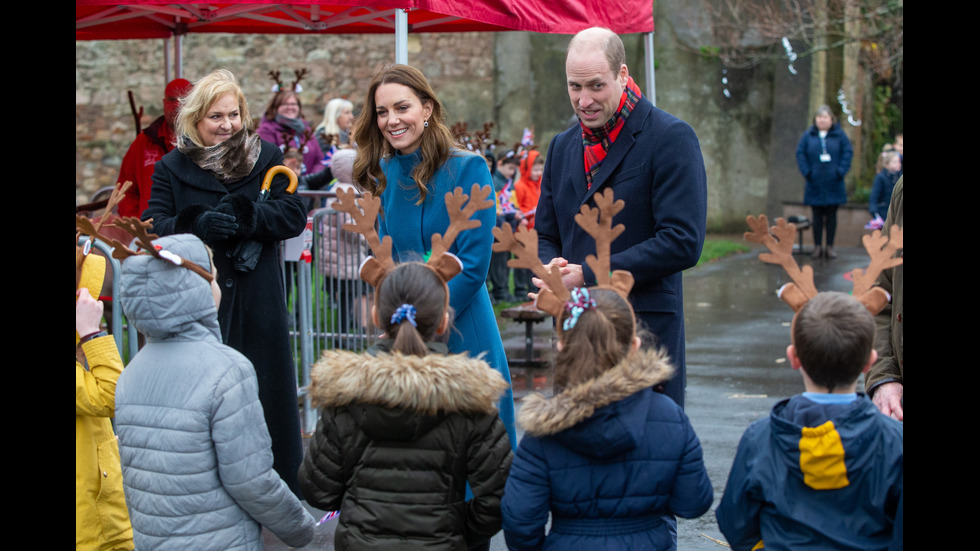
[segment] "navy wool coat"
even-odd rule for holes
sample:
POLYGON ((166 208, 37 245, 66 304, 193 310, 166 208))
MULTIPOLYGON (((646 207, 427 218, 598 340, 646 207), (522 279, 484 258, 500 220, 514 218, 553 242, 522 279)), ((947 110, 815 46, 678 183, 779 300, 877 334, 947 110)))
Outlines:
POLYGON ((595 276, 584 262, 587 255, 596 253, 594 239, 573 221, 583 204, 595 207, 593 195, 609 187, 614 190, 615 198, 625 200, 625 208, 614 217, 613 225, 623 223, 627 230, 611 243, 611 269, 629 270, 636 280, 630 298, 637 316, 666 348, 677 369, 675 377, 667 383, 666 393, 682 407, 685 382, 685 362, 682 279, 681 271, 697 264, 705 236, 707 192, 705 168, 698 140, 692 128, 685 122, 655 107, 642 97, 627 119, 624 128, 610 148, 590 189, 585 176, 584 155, 581 128, 577 126, 555 137, 549 148, 537 211, 536 227, 539 237, 539 258, 545 263, 558 256, 583 267, 586 285, 595 285, 595 276))
POLYGON ((797 148, 796 155, 799 169, 806 180, 804 204, 812 206, 840 205, 847 201, 844 178, 850 167, 853 155, 852 147, 847 137, 838 124, 834 124, 829 130, 824 140, 820 138, 818 129, 814 125, 803 134, 797 148), (825 148, 830 157, 828 163, 820 160, 825 148))

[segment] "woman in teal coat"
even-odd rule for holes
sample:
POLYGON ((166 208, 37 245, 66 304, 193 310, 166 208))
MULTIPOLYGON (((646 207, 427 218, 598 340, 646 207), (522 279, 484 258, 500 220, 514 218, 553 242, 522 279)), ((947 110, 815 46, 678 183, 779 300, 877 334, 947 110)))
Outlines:
MULTIPOLYGON (((473 184, 493 185, 484 157, 454 147, 443 107, 423 74, 415 68, 403 65, 388 65, 372 79, 356 128, 355 139, 360 148, 354 166, 354 180, 359 186, 382 198, 382 213, 379 219, 379 234, 392 237, 394 258, 402 261, 425 259, 431 250, 431 236, 436 233, 443 234, 450 223, 444 199, 446 193, 460 187, 468 194, 473 184)), ((474 215, 482 226, 461 233, 449 250, 462 261, 463 272, 449 282, 450 304, 455 313, 448 345, 450 353, 467 353, 474 357, 480 355, 510 383, 509 368, 485 283, 490 261, 495 212, 485 208, 474 215)), ((513 446, 517 443, 512 392, 508 389, 500 400, 499 411, 513 446)))

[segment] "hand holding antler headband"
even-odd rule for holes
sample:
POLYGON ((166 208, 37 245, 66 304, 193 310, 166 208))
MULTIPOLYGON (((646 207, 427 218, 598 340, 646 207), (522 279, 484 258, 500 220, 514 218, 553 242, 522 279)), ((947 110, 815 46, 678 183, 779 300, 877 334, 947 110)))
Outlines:
MULTIPOLYGON (((595 274, 597 286, 610 288, 625 298, 630 294, 634 281, 632 274, 624 270, 610 271, 611 242, 626 230, 623 224, 612 226, 612 218, 625 207, 624 200, 614 200, 614 192, 610 187, 602 192, 594 195, 596 206, 583 205, 579 214, 575 216, 575 222, 596 240, 596 255, 589 255, 586 261, 595 274)), ((560 267, 553 266, 549 269, 542 264, 537 253, 538 236, 536 230, 523 227, 515 234, 507 224, 492 230, 497 241, 493 246, 493 251, 498 252, 510 251, 516 257, 508 261, 508 267, 529 269, 548 286, 539 292, 536 304, 538 308, 556 317, 560 315, 571 295, 562 282, 560 267)))

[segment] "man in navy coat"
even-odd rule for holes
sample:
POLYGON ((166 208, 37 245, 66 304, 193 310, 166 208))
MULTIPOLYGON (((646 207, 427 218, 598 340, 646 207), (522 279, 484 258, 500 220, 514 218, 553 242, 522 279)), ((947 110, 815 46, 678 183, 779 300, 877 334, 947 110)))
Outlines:
POLYGON ((666 384, 665 392, 683 408, 686 377, 682 282, 681 271, 697 264, 704 239, 706 219, 706 174, 697 136, 687 123, 657 108, 644 98, 628 73, 623 43, 617 35, 607 29, 592 28, 579 32, 570 42, 566 56, 566 73, 569 98, 581 124, 555 136, 549 148, 537 212, 540 260, 561 266, 566 287, 595 285, 596 279, 584 261, 587 255, 596 253, 594 240, 573 221, 583 204, 595 205, 593 195, 610 186, 626 206, 613 220, 613 224, 623 223, 627 230, 612 243, 611 268, 629 270, 636 279, 630 298, 638 317, 656 337, 656 344, 666 347, 678 370, 674 378, 666 384))

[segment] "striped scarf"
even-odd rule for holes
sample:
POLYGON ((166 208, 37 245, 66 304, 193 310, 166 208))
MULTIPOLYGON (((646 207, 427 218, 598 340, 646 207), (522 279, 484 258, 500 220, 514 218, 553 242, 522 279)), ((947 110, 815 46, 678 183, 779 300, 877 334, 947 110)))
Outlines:
POLYGON ((633 79, 629 77, 616 113, 608 122, 601 127, 592 129, 582 124, 584 152, 584 165, 589 190, 593 184, 593 179, 598 172, 602 162, 612 144, 625 124, 626 120, 641 96, 641 92, 633 79))

